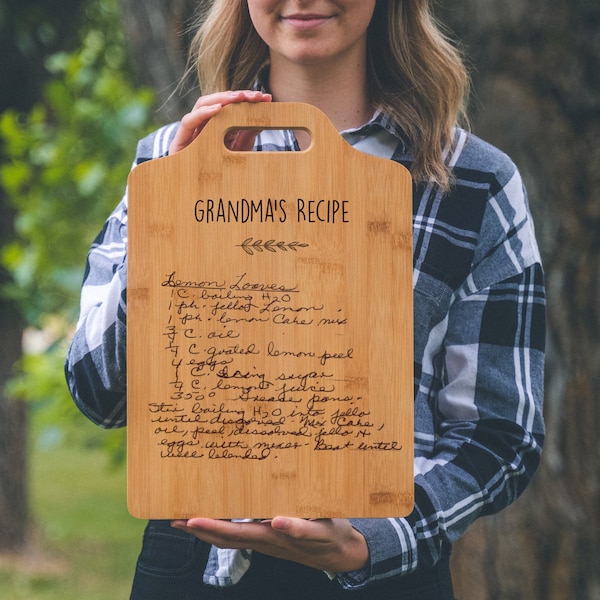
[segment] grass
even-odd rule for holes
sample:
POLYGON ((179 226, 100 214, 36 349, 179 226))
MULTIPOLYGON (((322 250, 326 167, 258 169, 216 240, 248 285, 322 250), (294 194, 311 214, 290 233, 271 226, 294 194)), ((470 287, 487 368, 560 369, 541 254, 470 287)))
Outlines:
POLYGON ((79 446, 71 447, 64 443, 45 444, 33 443, 30 468, 30 498, 35 542, 23 558, 0 562, 0 599, 7 600, 117 600, 128 598, 134 569, 145 523, 130 516, 126 508, 126 477, 124 465, 118 467, 110 466, 106 451, 98 449, 83 449, 79 446))

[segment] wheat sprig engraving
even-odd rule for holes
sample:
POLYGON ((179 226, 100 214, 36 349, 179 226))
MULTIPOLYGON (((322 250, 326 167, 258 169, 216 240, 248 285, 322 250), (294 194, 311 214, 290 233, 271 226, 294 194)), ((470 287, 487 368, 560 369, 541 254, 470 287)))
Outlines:
POLYGON ((263 241, 262 239, 255 240, 251 237, 245 240, 239 245, 247 254, 252 255, 256 252, 261 253, 264 251, 273 252, 277 252, 278 250, 286 252, 290 250, 296 252, 300 248, 305 248, 310 245, 306 243, 296 242, 289 242, 270 240, 263 241))

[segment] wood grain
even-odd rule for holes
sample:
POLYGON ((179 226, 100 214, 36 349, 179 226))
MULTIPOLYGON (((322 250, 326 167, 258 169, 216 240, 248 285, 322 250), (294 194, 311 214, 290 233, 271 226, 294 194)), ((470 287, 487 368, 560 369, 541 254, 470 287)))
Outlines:
POLYGON ((302 103, 230 105, 212 119, 194 143, 178 154, 136 166, 129 177, 128 336, 128 501, 131 514, 141 518, 265 518, 280 514, 303 517, 379 517, 407 515, 413 506, 413 414, 411 182, 408 172, 395 162, 363 154, 346 143, 321 111, 302 103), (232 152, 223 145, 225 133, 233 128, 305 129, 311 136, 311 146, 302 152, 232 152))

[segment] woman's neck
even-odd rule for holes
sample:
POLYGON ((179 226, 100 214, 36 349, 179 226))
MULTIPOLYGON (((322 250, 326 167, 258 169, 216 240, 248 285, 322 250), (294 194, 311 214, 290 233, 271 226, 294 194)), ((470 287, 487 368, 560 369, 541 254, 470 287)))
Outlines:
POLYGON ((313 66, 282 64, 272 61, 269 76, 269 87, 275 101, 284 102, 304 102, 314 105, 326 114, 338 131, 362 125, 372 116, 373 108, 371 104, 367 87, 366 70, 363 65, 355 65, 353 69, 326 68, 321 65, 313 66))

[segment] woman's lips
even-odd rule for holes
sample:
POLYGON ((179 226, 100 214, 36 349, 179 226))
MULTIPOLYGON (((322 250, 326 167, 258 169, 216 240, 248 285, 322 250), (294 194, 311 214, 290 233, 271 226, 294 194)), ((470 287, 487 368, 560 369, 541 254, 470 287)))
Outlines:
POLYGON ((290 15, 288 16, 282 17, 283 21, 295 29, 304 30, 316 29, 333 17, 321 15, 290 15))

